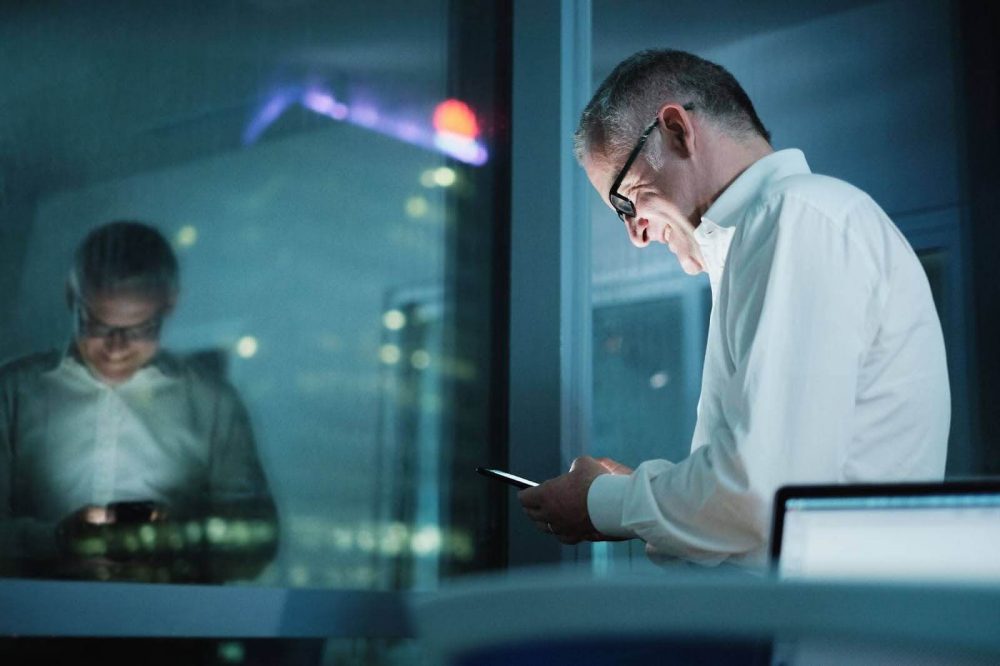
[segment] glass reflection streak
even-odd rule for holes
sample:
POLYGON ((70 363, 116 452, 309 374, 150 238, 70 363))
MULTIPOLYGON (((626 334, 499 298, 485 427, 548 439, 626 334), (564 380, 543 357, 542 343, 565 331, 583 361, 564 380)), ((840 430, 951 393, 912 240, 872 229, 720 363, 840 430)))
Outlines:
POLYGON ((482 166, 488 159, 488 151, 476 138, 445 131, 436 131, 421 126, 411 121, 400 121, 385 115, 369 104, 350 106, 336 99, 330 91, 318 86, 311 86, 303 89, 283 88, 271 94, 261 106, 245 130, 243 138, 244 145, 251 145, 295 102, 316 113, 341 122, 345 122, 386 135, 407 143, 445 154, 462 162, 475 166, 482 166))

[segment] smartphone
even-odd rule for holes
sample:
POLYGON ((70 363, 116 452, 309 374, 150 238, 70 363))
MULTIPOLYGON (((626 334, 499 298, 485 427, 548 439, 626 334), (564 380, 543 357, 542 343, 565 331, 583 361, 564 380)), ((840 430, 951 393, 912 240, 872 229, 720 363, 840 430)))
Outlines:
POLYGON ((481 475, 496 479, 519 488, 523 489, 537 486, 537 483, 509 473, 504 471, 481 467, 477 467, 476 470, 481 475))
POLYGON ((122 501, 109 504, 107 508, 109 518, 111 523, 131 524, 152 522, 157 516, 158 508, 156 503, 149 501, 122 501))

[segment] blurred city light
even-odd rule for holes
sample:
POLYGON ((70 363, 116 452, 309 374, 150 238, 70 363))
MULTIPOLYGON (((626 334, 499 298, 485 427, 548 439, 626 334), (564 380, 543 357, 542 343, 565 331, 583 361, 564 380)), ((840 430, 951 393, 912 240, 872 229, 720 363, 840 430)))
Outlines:
POLYGON ((433 179, 435 184, 441 187, 451 187, 456 181, 457 177, 454 170, 446 166, 442 166, 434 170, 433 175, 433 179))
POLYGON ((424 350, 417 350, 412 353, 410 360, 413 367, 422 370, 428 368, 430 364, 430 354, 424 350))
POLYGON ((441 530, 435 526, 425 526, 416 531, 411 540, 411 549, 414 554, 420 556, 426 556, 437 552, 441 550, 442 537, 441 530))
POLYGON ((429 205, 426 198, 419 196, 414 196, 407 199, 405 206, 405 210, 408 217, 416 219, 426 216, 429 210, 429 205))
POLYGON ((652 375, 649 380, 650 387, 655 390, 661 389, 667 385, 669 381, 669 374, 663 370, 652 375))
POLYGON ((243 644, 239 642, 221 642, 218 647, 218 655, 221 660, 226 663, 242 663, 245 658, 245 650, 243 644))
POLYGON ((258 350, 258 343, 255 337, 251 336, 244 336, 237 341, 236 348, 237 354, 241 357, 247 359, 255 356, 258 350))
POLYGON ((214 517, 206 521, 205 532, 208 541, 211 543, 217 544, 223 541, 225 537, 227 529, 227 524, 222 518, 214 517))
POLYGON ((383 323, 386 328, 393 331, 401 330, 406 324, 406 317, 403 312, 397 309, 387 310, 383 315, 383 323))
POLYGON ((399 362, 401 355, 400 348, 396 345, 389 344, 381 346, 379 353, 379 357, 382 362, 388 365, 392 365, 399 362))
POLYGON ((197 242, 198 234, 196 227, 189 225, 185 225, 178 230, 176 237, 176 242, 181 247, 191 247, 197 242))
POLYGON ((478 122, 474 113, 468 105, 458 99, 449 99, 440 103, 436 108, 432 118, 433 126, 437 132, 446 132, 470 138, 476 138, 479 134, 478 122))

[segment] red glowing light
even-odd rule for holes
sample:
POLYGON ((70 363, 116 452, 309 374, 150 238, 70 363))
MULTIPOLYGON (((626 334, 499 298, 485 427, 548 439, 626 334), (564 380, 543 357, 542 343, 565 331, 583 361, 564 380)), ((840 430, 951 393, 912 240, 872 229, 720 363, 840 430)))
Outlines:
POLYGON ((474 112, 466 103, 455 99, 448 99, 437 105, 433 115, 433 125, 437 132, 445 132, 471 138, 477 137, 480 131, 474 112))

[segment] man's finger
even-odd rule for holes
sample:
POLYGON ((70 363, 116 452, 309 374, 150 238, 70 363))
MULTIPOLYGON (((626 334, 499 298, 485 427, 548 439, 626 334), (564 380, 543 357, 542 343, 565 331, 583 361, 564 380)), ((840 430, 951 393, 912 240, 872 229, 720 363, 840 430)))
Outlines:
POLYGON ((604 457, 600 458, 596 458, 596 462, 609 472, 618 475, 627 475, 632 473, 633 469, 610 458, 604 457))
POLYGON ((543 520, 544 516, 544 512, 540 508, 530 507, 522 507, 524 511, 531 519, 536 521, 543 520))
POLYGON ((525 509, 532 508, 536 509, 541 507, 541 498, 542 492, 539 486, 520 490, 517 495, 521 504, 525 509))
POLYGON ((106 507, 90 505, 82 508, 78 513, 82 521, 89 524, 98 525, 108 524, 110 521, 110 516, 106 507))

